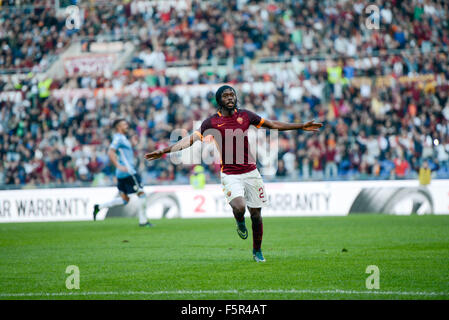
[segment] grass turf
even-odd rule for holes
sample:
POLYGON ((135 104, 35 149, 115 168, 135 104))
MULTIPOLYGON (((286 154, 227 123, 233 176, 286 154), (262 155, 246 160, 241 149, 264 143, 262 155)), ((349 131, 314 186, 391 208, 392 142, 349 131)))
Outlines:
POLYGON ((449 299, 449 216, 406 216, 358 215, 345 217, 283 218, 264 218, 264 232, 263 251, 267 262, 257 264, 252 259, 251 221, 247 218, 250 235, 247 240, 241 240, 236 233, 234 219, 185 219, 155 220, 156 228, 139 228, 135 219, 117 218, 103 221, 0 224, 0 299, 449 299), (380 271, 380 290, 368 290, 365 285, 368 265, 377 265, 380 271), (77 265, 80 271, 80 290, 66 289, 66 268, 70 265, 77 265))

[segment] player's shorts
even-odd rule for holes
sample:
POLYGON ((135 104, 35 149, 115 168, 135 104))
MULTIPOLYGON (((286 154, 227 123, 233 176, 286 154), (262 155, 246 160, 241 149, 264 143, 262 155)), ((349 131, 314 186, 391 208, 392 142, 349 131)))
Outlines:
POLYGON ((134 180, 132 176, 130 176, 123 178, 117 178, 118 182, 117 187, 120 192, 126 194, 130 194, 135 193, 139 190, 143 189, 142 183, 141 182, 141 178, 139 174, 134 175, 135 179, 136 177, 136 183, 134 180))
POLYGON ((243 174, 228 175, 222 172, 221 175, 221 180, 224 193, 227 201, 230 202, 237 197, 243 197, 246 201, 247 206, 251 208, 260 208, 268 205, 268 201, 262 177, 257 169, 243 174))

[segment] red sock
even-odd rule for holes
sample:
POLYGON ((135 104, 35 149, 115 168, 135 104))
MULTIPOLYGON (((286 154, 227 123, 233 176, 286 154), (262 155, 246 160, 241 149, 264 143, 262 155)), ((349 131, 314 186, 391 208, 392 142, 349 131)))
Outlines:
POLYGON ((256 219, 258 220, 252 220, 253 241, 253 248, 257 251, 259 251, 261 249, 261 245, 263 236, 263 224, 261 219, 256 219))

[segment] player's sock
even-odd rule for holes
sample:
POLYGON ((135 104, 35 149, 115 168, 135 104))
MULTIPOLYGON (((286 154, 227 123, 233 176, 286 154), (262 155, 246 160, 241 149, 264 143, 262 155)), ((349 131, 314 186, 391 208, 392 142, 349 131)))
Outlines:
POLYGON ((253 240, 253 248, 256 252, 261 250, 261 246, 263 235, 263 227, 262 218, 260 217, 251 217, 252 222, 253 240))
POLYGON ((139 208, 138 212, 139 218, 139 224, 142 225, 147 223, 146 208, 146 200, 145 195, 141 195, 143 196, 138 196, 139 204, 139 208))
POLYGON ((142 225, 143 225, 147 223, 147 218, 144 210, 140 209, 138 212, 139 218, 139 224, 142 225))
POLYGON ((122 205, 126 204, 126 202, 123 198, 119 197, 116 198, 108 202, 101 204, 98 206, 100 210, 101 209, 115 207, 115 206, 122 205))

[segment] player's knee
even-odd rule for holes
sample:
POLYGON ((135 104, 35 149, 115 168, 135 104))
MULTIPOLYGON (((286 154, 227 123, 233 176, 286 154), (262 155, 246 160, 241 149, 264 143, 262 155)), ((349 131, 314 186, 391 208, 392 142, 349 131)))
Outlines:
POLYGON ((234 214, 243 215, 244 215, 246 208, 244 203, 240 201, 236 201, 232 203, 231 206, 233 210, 234 214))
POLYGON ((125 206, 127 203, 129 203, 129 197, 126 195, 122 194, 122 198, 125 206))
POLYGON ((146 194, 143 192, 141 192, 137 194, 139 198, 145 198, 146 194))
POLYGON ((230 202, 230 204, 233 210, 234 214, 244 215, 246 208, 246 204, 244 199, 240 197, 237 197, 230 202))

